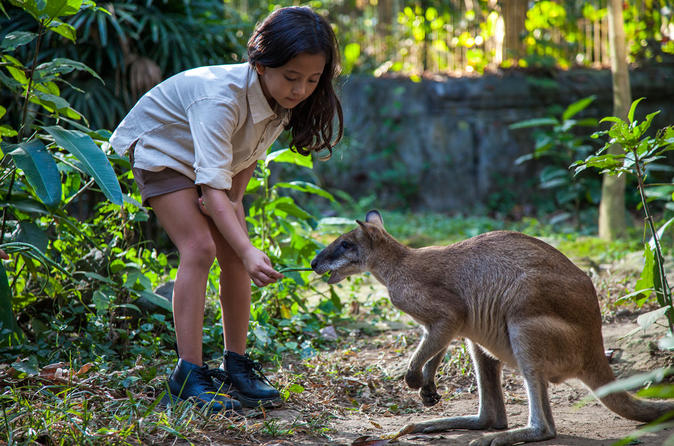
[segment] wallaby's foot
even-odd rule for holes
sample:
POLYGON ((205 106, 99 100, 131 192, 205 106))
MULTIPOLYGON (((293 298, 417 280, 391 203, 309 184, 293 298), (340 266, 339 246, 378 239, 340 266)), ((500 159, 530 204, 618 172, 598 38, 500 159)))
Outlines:
POLYGON ((440 418, 433 419, 418 423, 414 423, 406 426, 403 431, 410 429, 408 433, 429 433, 440 432, 455 429, 485 430, 488 429, 503 429, 507 428, 507 421, 495 421, 487 419, 480 419, 479 416, 460 416, 456 417, 440 418))
POLYGON ((555 430, 550 430, 543 428, 526 427, 524 428, 515 429, 503 432, 487 434, 480 438, 470 442, 468 446, 506 446, 526 442, 535 442, 542 441, 554 438, 556 434, 555 430))
POLYGON ((418 371, 414 371, 409 368, 405 376, 405 381, 408 386, 413 390, 420 389, 423 384, 423 376, 420 370, 418 371))
POLYGON ((432 388, 422 387, 419 392, 422 402, 424 406, 429 407, 433 406, 440 401, 441 397, 436 391, 435 387, 432 388))

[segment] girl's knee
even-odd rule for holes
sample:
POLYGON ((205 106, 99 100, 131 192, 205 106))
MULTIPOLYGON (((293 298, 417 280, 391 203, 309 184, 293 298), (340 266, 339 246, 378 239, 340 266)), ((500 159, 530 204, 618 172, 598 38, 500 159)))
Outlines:
POLYGON ((181 263, 189 262, 198 266, 202 266, 209 269, 215 260, 216 252, 216 247, 215 243, 210 235, 205 236, 195 237, 182 245, 179 249, 181 263))

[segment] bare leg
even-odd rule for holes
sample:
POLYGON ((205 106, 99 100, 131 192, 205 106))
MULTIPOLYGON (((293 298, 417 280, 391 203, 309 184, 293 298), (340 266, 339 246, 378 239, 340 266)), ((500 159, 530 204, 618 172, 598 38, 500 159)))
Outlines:
POLYGON ((179 355, 182 359, 198 365, 202 365, 202 342, 205 296, 208 273, 215 257, 216 247, 210 232, 208 219, 198 210, 196 189, 185 189, 151 198, 149 202, 158 218, 160 223, 180 253, 180 261, 173 291, 173 314, 179 355))
POLYGON ((249 324, 251 299, 251 280, 240 259, 212 223, 211 229, 217 248, 217 258, 221 269, 220 280, 220 299, 222 315, 224 345, 226 350, 243 355, 246 349, 246 343, 249 324))
POLYGON ((425 432, 437 432, 452 429, 484 429, 493 428, 502 429, 507 427, 507 422, 504 402, 501 385, 501 362, 487 355, 482 348, 466 339, 471 353, 478 385, 479 399, 479 411, 477 415, 471 416, 463 416, 433 419, 425 422, 415 424, 410 427, 412 433, 425 432))

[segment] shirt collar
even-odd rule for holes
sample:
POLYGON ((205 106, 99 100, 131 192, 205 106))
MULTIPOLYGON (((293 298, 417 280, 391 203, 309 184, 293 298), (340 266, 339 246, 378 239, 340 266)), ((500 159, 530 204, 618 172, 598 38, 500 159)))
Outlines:
POLYGON ((247 97, 252 119, 255 124, 263 121, 267 119, 271 119, 278 118, 284 125, 288 122, 289 116, 289 111, 277 105, 276 110, 272 109, 264 95, 259 78, 258 74, 252 65, 249 64, 249 77, 247 97))

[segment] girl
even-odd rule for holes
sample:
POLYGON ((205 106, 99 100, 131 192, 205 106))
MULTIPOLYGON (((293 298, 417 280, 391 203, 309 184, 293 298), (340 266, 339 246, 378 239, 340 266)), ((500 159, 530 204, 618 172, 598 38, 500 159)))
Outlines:
POLYGON ((248 238, 242 199, 258 160, 265 157, 267 149, 285 128, 291 132, 291 148, 304 155, 321 150, 331 151, 342 135, 343 123, 341 106, 331 83, 339 71, 339 52, 335 36, 327 21, 307 7, 287 7, 275 11, 259 24, 248 42, 248 63, 201 67, 182 72, 162 82, 143 96, 116 129, 109 142, 119 155, 129 151, 134 175, 144 203, 150 206, 179 252, 180 260, 173 292, 173 311, 179 361, 169 379, 172 400, 196 397, 198 404, 208 404, 212 411, 237 410, 242 406, 272 405, 279 401, 279 393, 260 372, 260 367, 245 354, 251 299, 250 281, 261 288, 284 277, 273 268, 267 255, 253 246, 248 238), (220 293, 225 352, 221 371, 209 369, 202 361, 202 330, 208 271, 216 257, 221 268, 220 293), (333 139, 333 119, 336 111, 339 130, 333 139), (213 376, 219 377, 220 389, 215 386, 213 376))

